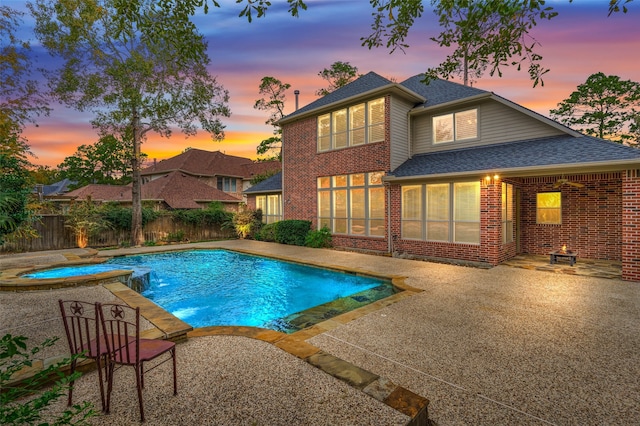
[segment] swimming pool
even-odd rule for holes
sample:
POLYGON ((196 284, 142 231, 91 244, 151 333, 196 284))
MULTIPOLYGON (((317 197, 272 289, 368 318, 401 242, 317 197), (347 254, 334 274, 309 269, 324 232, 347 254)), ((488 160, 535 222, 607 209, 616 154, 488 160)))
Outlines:
MULTIPOLYGON (((224 250, 192 250, 188 251, 148 254, 114 258, 103 264, 68 267, 71 274, 92 273, 81 269, 89 267, 93 270, 118 269, 134 269, 134 274, 152 271, 149 286, 140 293, 193 327, 229 325, 262 327, 290 333, 331 317, 392 295, 398 291, 389 281, 385 280, 224 250)), ((61 277, 63 267, 53 270, 43 271, 29 275, 50 274, 46 277, 61 277)))

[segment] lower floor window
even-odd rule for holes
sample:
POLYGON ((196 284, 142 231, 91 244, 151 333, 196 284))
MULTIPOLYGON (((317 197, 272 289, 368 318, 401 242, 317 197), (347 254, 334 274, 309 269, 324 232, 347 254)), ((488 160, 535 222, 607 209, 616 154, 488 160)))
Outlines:
POLYGON ((257 196, 256 199, 256 209, 260 209, 262 212, 262 222, 267 224, 276 222, 282 220, 281 195, 279 194, 273 194, 275 195, 257 196))
POLYGON ((446 183, 402 186, 401 192, 402 202, 401 222, 402 230, 402 238, 435 241, 480 244, 480 182, 452 182, 446 183))
POLYGON ((327 227, 333 234, 344 234, 362 236, 385 237, 385 194, 382 179, 384 172, 365 173, 320 177, 317 182, 318 210, 318 228, 327 227))

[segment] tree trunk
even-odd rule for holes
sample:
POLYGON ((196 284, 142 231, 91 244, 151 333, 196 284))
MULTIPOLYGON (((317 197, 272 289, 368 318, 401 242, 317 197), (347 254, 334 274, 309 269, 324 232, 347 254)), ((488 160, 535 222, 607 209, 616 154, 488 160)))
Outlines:
POLYGON ((142 200, 141 189, 140 166, 141 139, 140 118, 137 110, 135 108, 133 112, 132 126, 134 154, 132 160, 132 216, 131 239, 131 245, 135 247, 140 246, 144 243, 144 237, 142 225, 142 200))

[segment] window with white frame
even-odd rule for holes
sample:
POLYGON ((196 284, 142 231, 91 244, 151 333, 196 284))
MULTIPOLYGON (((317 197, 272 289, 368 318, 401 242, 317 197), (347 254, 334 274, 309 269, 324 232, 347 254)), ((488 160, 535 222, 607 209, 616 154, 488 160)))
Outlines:
POLYGON ((380 98, 375 100, 362 103, 328 113, 318 117, 317 124, 317 137, 318 151, 327 151, 365 144, 383 141, 385 133, 385 98, 380 98))
POLYGON ((441 115, 433 117, 433 140, 435 144, 457 141, 460 140, 473 139, 478 137, 477 124, 477 108, 469 110, 441 115))
POLYGON ((343 234, 360 236, 385 237, 385 194, 382 179, 384 172, 369 172, 344 175, 321 177, 317 179, 318 205, 318 228, 326 226, 333 234, 343 234))
POLYGON ((480 244, 480 182, 454 182, 452 183, 445 183, 402 186, 401 195, 402 238, 433 241, 480 244))
POLYGON ((267 224, 276 222, 282 220, 281 195, 279 194, 272 195, 268 195, 256 196, 256 209, 260 209, 262 212, 262 222, 267 224))
POLYGON ((513 205, 514 207, 513 185, 503 182, 502 185, 502 227, 503 243, 509 243, 514 241, 514 216, 513 205))

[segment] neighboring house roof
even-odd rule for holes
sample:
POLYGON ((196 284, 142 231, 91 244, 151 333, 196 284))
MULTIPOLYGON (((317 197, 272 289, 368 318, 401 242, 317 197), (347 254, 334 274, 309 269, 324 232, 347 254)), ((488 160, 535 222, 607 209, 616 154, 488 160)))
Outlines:
POLYGON ((262 193, 282 192, 282 172, 280 172, 260 182, 246 190, 243 192, 253 194, 262 193))
POLYGON ((141 170, 141 175, 154 175, 166 173, 174 171, 179 171, 198 176, 233 176, 243 178, 250 178, 254 170, 263 170, 264 168, 271 167, 269 170, 280 169, 280 163, 277 161, 265 162, 259 166, 249 158, 234 156, 225 154, 219 151, 208 151, 197 149, 189 149, 181 154, 159 162, 150 167, 141 170))
POLYGON ((506 174, 510 172, 521 175, 527 171, 544 172, 580 171, 603 170, 618 170, 626 164, 640 165, 640 150, 612 142, 587 136, 576 137, 569 135, 551 137, 437 152, 416 155, 399 166, 385 179, 390 181, 415 177, 432 178, 450 175, 476 174, 481 172, 506 174))
POLYGON ((282 166, 280 161, 275 160, 271 161, 253 162, 249 164, 243 166, 245 170, 245 174, 244 177, 249 179, 257 175, 262 175, 266 173, 271 172, 275 170, 281 170, 282 166))
POLYGON ((131 201, 131 185, 125 185, 90 184, 69 192, 65 195, 78 199, 85 199, 90 196, 93 201, 100 202, 114 201, 121 202, 131 201))
POLYGON ((241 202, 241 200, 216 188, 210 186, 195 178, 180 172, 173 172, 147 183, 142 186, 142 195, 143 199, 158 200, 164 200, 171 208, 180 209, 200 208, 201 206, 195 201, 204 202, 211 202, 215 201, 230 202, 241 202))
MULTIPOLYGON (((163 201, 170 207, 176 209, 191 209, 202 207, 198 203, 218 201, 224 202, 239 203, 241 200, 229 194, 207 185, 196 178, 180 172, 173 172, 142 185, 142 201, 150 200, 163 201)), ((78 199, 84 199, 90 196, 95 201, 107 202, 111 201, 120 202, 132 202, 131 185, 122 186, 112 185, 101 185, 91 184, 68 193, 67 195, 76 197, 78 199)))
POLYGON ((70 185, 74 185, 78 182, 66 178, 62 180, 48 185, 42 185, 42 195, 45 196, 61 195, 67 193, 70 185))

